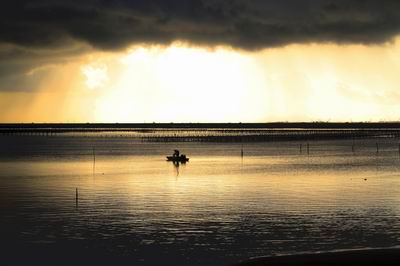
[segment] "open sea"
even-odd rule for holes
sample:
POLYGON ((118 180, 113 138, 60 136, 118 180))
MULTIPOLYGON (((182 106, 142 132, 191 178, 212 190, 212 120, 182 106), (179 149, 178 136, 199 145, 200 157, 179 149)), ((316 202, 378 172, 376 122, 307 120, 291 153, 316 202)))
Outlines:
POLYGON ((399 138, 309 141, 253 142, 246 143, 200 142, 145 142, 131 137, 70 134, 52 136, 0 135, 0 254, 6 266, 18 262, 40 262, 52 264, 58 261, 78 264, 82 262, 105 262, 109 259, 136 265, 228 265, 253 257, 277 254, 288 254, 360 248, 392 247, 400 244, 400 163, 399 138), (165 156, 171 154, 177 148, 191 159, 187 164, 175 165, 165 160, 165 156))

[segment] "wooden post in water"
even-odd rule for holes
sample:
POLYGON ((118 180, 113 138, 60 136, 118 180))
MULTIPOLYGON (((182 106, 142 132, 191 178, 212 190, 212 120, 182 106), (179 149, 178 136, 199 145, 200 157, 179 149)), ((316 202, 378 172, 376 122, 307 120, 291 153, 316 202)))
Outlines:
POLYGON ((242 144, 241 153, 241 163, 243 166, 243 161, 244 155, 243 146, 242 144))
POLYGON ((352 148, 352 152, 355 153, 355 142, 353 137, 352 148))
POLYGON ((76 209, 78 206, 78 188, 76 188, 76 209))
POLYGON ((301 155, 302 153, 302 144, 299 145, 299 151, 301 155))
POLYGON ((95 166, 96 160, 95 153, 95 149, 93 146, 93 174, 95 174, 95 166))
POLYGON ((309 143, 307 143, 307 154, 309 155, 310 154, 309 151, 309 143))
POLYGON ((378 155, 379 151, 379 146, 377 141, 376 143, 376 152, 378 155))

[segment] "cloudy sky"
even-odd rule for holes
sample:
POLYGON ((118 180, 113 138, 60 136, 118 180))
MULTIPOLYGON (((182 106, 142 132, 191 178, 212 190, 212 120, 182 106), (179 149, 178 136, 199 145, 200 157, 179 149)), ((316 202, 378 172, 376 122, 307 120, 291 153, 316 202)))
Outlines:
POLYGON ((161 0, 86 0, 75 1, 47 0, 14 1, 3 0, 0 14, 0 122, 250 122, 287 121, 387 121, 400 119, 400 37, 400 2, 396 0, 161 0))

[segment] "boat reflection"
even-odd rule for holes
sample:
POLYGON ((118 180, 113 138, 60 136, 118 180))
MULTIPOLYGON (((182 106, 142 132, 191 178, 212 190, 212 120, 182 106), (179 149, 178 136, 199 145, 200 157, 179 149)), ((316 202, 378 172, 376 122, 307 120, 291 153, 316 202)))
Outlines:
POLYGON ((180 168, 181 165, 186 166, 186 162, 173 161, 172 163, 174 167, 176 176, 177 177, 179 176, 179 172, 180 168))

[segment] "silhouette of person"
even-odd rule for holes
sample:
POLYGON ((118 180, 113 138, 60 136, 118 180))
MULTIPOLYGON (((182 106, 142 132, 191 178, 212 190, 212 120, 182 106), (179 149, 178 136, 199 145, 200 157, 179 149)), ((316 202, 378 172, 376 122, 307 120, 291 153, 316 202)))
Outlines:
POLYGON ((174 157, 179 157, 180 152, 178 151, 180 150, 174 150, 173 158, 174 157))

